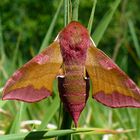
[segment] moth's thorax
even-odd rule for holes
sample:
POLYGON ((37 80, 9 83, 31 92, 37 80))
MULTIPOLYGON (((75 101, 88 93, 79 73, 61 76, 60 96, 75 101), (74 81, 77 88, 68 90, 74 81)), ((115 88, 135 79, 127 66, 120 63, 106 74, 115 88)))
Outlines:
POLYGON ((60 32, 59 37, 59 38, 61 49, 62 54, 64 62, 66 63, 70 63, 74 61, 75 62, 80 63, 80 64, 84 62, 86 58, 86 53, 87 49, 90 45, 91 41, 90 40, 89 34, 86 28, 79 23, 74 21, 69 24, 60 32))

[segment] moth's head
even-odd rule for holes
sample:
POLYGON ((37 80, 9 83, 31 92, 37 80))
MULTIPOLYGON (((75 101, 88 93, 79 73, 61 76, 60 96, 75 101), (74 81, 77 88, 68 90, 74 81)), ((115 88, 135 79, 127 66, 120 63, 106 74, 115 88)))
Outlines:
POLYGON ((89 43, 90 37, 87 29, 82 25, 79 22, 73 21, 67 25, 60 33, 59 35, 60 45, 61 43, 63 46, 64 43, 68 44, 72 47, 73 45, 73 47, 78 46, 82 44, 85 46, 87 46, 89 43))

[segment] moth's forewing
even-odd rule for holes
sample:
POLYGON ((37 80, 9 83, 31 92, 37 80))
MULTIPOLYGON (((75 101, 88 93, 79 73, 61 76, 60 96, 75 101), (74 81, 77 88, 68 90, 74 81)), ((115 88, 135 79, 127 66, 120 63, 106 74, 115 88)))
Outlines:
POLYGON ((36 56, 24 65, 12 75, 11 79, 10 77, 6 84, 3 91, 3 97, 1 97, 5 100, 7 99, 14 100, 12 99, 21 100, 27 102, 33 102, 38 101, 51 95, 52 91, 52 87, 53 81, 59 70, 62 64, 62 57, 60 51, 60 47, 58 41, 55 41, 47 48, 41 53, 36 56))
POLYGON ((140 90, 136 84, 116 65, 111 59, 100 50, 95 47, 94 46, 89 47, 87 51, 86 68, 87 71, 90 78, 92 82, 93 94, 93 98, 94 98, 98 101, 107 106, 116 108, 119 107, 140 107, 140 90))

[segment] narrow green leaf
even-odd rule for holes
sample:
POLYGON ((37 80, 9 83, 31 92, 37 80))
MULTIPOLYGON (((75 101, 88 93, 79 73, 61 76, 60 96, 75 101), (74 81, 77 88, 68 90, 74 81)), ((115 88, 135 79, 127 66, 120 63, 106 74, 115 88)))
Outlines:
POLYGON ((15 117, 14 121, 10 130, 10 133, 16 133, 20 132, 20 125, 22 118, 23 115, 25 111, 26 107, 25 103, 21 102, 20 103, 20 109, 17 113, 15 117))
POLYGON ((139 119, 140 115, 140 111, 138 107, 137 111, 136 122, 135 126, 136 124, 136 129, 137 139, 139 139, 140 137, 140 117, 139 119))
POLYGON ((1 93, 3 90, 2 86, 0 89, 0 96, 1 94, 1 93))
POLYGON ((18 52, 21 39, 21 32, 20 32, 18 37, 17 40, 16 46, 15 50, 13 54, 12 66, 15 67, 18 56, 18 52))
MULTIPOLYGON (((7 101, 0 100, 0 108, 1 108, 5 105, 7 101)), ((2 96, 2 94, 3 88, 0 88, 0 96, 2 96)))
POLYGON ((58 96, 56 96, 53 101, 52 104, 47 108, 46 106, 47 109, 45 110, 47 110, 44 116, 44 119, 43 119, 41 124, 38 128, 38 130, 42 130, 46 127, 48 123, 52 118, 53 116, 56 112, 59 107, 59 105, 60 101, 58 96))
POLYGON ((0 139, 3 140, 29 140, 33 139, 35 140, 44 139, 51 138, 59 136, 62 136, 70 134, 79 134, 83 133, 87 134, 85 133, 96 134, 116 134, 127 133, 135 130, 127 130, 121 131, 109 130, 105 129, 93 128, 76 128, 78 129, 74 129, 60 130, 56 130, 42 131, 38 131, 26 133, 23 133, 13 134, 0 136, 0 139))
POLYGON ((69 13, 68 18, 68 22, 69 24, 72 20, 72 4, 71 0, 69 0, 69 8, 68 6, 69 13))
POLYGON ((96 45, 98 45, 98 44, 100 41, 102 37, 110 22, 115 12, 121 1, 122 0, 115 0, 112 4, 111 8, 108 10, 100 22, 93 34, 92 37, 96 45))
POLYGON ((79 0, 72 0, 72 5, 73 9, 72 12, 73 10, 72 15, 72 20, 77 21, 78 21, 78 14, 79 4, 79 0))
MULTIPOLYGON (((6 80, 8 77, 8 75, 5 69, 5 65, 8 63, 4 48, 3 36, 2 29, 2 25, 1 16, 0 19, 0 77, 2 75, 6 80)), ((3 80, 2 82, 0 84, 2 84, 3 80)))
POLYGON ((55 96, 52 102, 48 108, 45 110, 47 110, 42 121, 40 126, 38 128, 39 131, 44 129, 47 125, 48 123, 52 118, 56 112, 60 105, 60 101, 57 85, 57 80, 54 80, 53 86, 54 84, 53 89, 54 92, 53 95, 55 95, 55 96))
POLYGON ((135 126, 133 122, 133 118, 131 116, 132 113, 130 111, 132 110, 130 108, 126 108, 125 111, 127 115, 130 127, 133 128, 135 128, 135 126))
POLYGON ((62 5, 63 4, 63 0, 61 0, 59 4, 58 8, 54 16, 49 28, 47 33, 46 34, 42 44, 40 48, 40 51, 38 52, 40 52, 45 48, 48 46, 50 38, 51 38, 51 35, 52 33, 57 19, 62 5))
POLYGON ((4 101, 0 100, 0 108, 2 108, 7 102, 8 101, 4 101))
MULTIPOLYGON (((123 129, 124 127, 124 129, 127 128, 126 124, 124 123, 120 113, 118 110, 119 109, 114 109, 114 112, 119 122, 123 129)), ((132 139, 133 135, 132 137, 128 132, 127 136, 130 138, 128 139, 132 139)))
POLYGON ((91 32, 93 22, 95 9, 97 1, 98 0, 94 0, 93 3, 92 11, 90 17, 88 24, 88 30, 90 34, 91 32))
POLYGON ((0 58, 1 60, 0 61, 4 61, 5 57, 4 45, 2 31, 2 25, 1 16, 0 18, 0 58))
POLYGON ((134 44, 135 49, 138 57, 140 60, 140 47, 137 36, 136 34, 134 25, 131 19, 129 19, 128 22, 130 33, 131 33, 134 44))
POLYGON ((69 0, 64 0, 64 26, 66 26, 69 22, 69 0))

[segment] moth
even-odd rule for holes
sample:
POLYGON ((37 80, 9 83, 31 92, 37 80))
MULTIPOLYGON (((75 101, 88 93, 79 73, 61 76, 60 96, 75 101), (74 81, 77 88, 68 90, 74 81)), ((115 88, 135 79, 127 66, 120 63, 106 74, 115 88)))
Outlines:
POLYGON ((86 104, 89 94, 89 89, 91 88, 89 83, 91 79, 93 90, 92 97, 99 102, 105 105, 113 108, 128 107, 140 107, 140 89, 119 67, 103 52, 96 47, 88 32, 86 28, 78 22, 72 21, 63 29, 59 33, 57 37, 51 45, 24 65, 12 75, 12 76, 7 82, 4 88, 2 100, 20 100, 26 102, 36 102, 48 97, 52 95, 52 88, 54 79, 57 78, 58 80, 58 88, 60 96, 61 101, 63 102, 64 106, 70 114, 74 122, 76 127, 77 127, 79 117, 86 104))

